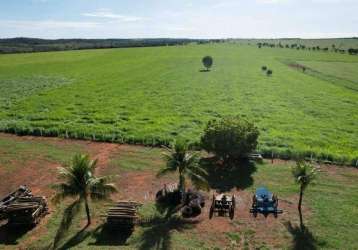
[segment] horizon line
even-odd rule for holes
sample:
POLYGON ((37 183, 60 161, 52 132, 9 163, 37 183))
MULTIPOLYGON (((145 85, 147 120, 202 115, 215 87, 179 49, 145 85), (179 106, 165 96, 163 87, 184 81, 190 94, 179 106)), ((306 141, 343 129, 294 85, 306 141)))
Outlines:
POLYGON ((86 40, 134 40, 155 39, 168 39, 189 40, 285 40, 283 39, 291 40, 295 39, 306 40, 314 40, 335 39, 358 39, 358 34, 357 36, 343 37, 318 37, 314 38, 294 37, 264 38, 263 37, 259 38, 240 38, 234 37, 220 38, 199 38, 177 37, 150 37, 128 38, 82 38, 78 37, 66 38, 53 38, 31 37, 23 36, 7 37, 0 37, 0 40, 9 39, 30 39, 51 40, 73 40, 77 39, 86 40))

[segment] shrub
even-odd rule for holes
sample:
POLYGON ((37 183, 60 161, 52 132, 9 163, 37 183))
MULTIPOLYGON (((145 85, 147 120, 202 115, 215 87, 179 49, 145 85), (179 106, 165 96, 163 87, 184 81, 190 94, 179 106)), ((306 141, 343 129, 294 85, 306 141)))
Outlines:
POLYGON ((207 71, 209 71, 209 70, 213 64, 213 58, 210 56, 205 56, 202 60, 202 62, 207 71))
POLYGON ((267 70, 267 66, 262 66, 262 70, 265 71, 267 70))
POLYGON ((267 70, 267 76, 271 76, 273 72, 272 70, 267 70))
POLYGON ((351 55, 357 55, 358 53, 358 49, 356 49, 350 48, 349 50, 348 48, 348 53, 351 55))
POLYGON ((213 153, 220 158, 226 162, 228 161, 235 160, 248 157, 246 156, 256 149, 258 143, 258 139, 259 133, 258 128, 252 123, 242 118, 238 117, 227 117, 220 120, 213 120, 209 121, 202 137, 201 138, 201 144, 203 149, 210 153, 213 153))

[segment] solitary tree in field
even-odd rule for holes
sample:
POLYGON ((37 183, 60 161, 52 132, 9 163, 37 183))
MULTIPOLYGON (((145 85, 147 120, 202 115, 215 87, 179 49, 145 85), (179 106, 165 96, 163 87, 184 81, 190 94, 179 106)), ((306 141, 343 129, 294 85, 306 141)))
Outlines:
POLYGON ((201 147, 210 153, 214 153, 218 157, 226 164, 238 160, 245 158, 256 149, 258 142, 259 130, 254 124, 238 116, 231 116, 216 120, 209 121, 201 138, 201 147))
POLYGON ((202 60, 202 62, 207 71, 209 71, 213 64, 213 58, 210 56, 205 56, 202 60))
POLYGON ((90 197, 93 200, 101 200, 109 198, 110 194, 117 192, 115 185, 109 182, 110 178, 109 176, 99 177, 94 176, 95 167, 96 169, 97 160, 92 161, 88 155, 76 154, 73 158, 71 166, 66 167, 62 167, 58 169, 60 178, 64 181, 53 186, 57 191, 53 201, 57 202, 67 197, 77 197, 80 201, 84 201, 87 216, 88 226, 91 222, 91 218, 88 202, 90 197))
POLYGON ((267 66, 262 66, 261 70, 262 68, 262 71, 266 71, 267 70, 267 66))
POLYGON ((267 76, 272 76, 273 72, 273 71, 269 69, 269 70, 266 71, 267 76))
POLYGON ((301 209, 304 192, 311 182, 315 179, 316 175, 316 170, 311 164, 303 162, 304 161, 298 161, 294 167, 292 169, 292 173, 296 183, 300 186, 300 190, 298 208, 299 215, 300 219, 300 224, 302 230, 304 227, 302 213, 302 209, 301 209))
POLYGON ((179 190, 183 192, 185 191, 186 179, 188 177, 197 188, 201 188, 208 189, 208 184, 205 178, 207 173, 204 169, 200 167, 199 162, 199 156, 197 153, 189 151, 187 144, 181 142, 177 142, 169 148, 166 148, 167 152, 164 153, 164 157, 166 161, 166 166, 159 171, 157 175, 159 177, 166 174, 170 172, 178 172, 179 176, 179 190))

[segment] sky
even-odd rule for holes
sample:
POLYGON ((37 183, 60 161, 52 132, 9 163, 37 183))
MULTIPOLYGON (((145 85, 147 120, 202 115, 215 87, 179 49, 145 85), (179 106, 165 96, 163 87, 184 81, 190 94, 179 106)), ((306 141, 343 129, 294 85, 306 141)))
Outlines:
POLYGON ((18 37, 59 38, 201 38, 278 38, 291 37, 314 38, 349 37, 358 37, 358 0, 0 0, 0 38, 18 37))

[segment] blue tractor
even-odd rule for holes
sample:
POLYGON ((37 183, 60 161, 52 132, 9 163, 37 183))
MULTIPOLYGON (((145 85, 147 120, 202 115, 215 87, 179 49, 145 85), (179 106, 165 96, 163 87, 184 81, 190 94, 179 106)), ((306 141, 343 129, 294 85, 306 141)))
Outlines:
POLYGON ((264 215, 267 218, 268 214, 273 213, 275 218, 277 218, 278 214, 283 213, 282 209, 278 209, 278 197, 270 192, 269 192, 267 188, 263 187, 261 187, 256 189, 256 192, 253 197, 252 208, 250 209, 250 213, 252 213, 254 217, 257 217, 257 214, 260 213, 264 215))

